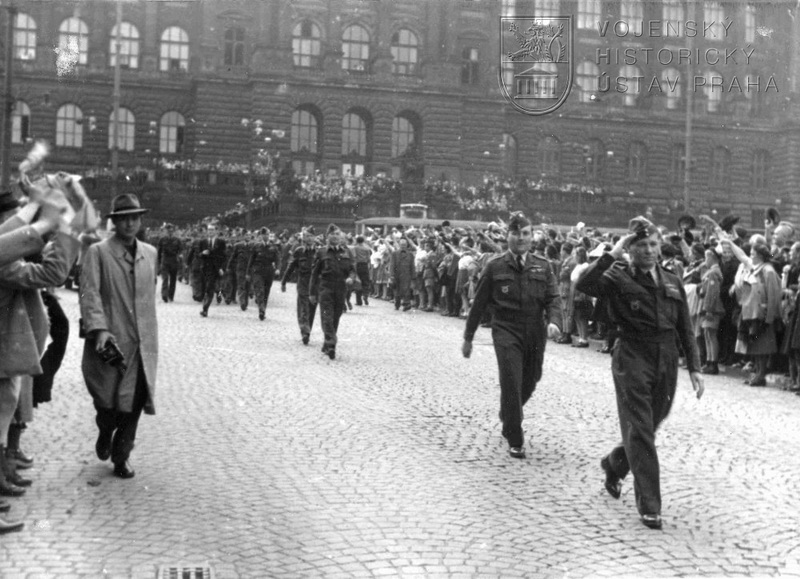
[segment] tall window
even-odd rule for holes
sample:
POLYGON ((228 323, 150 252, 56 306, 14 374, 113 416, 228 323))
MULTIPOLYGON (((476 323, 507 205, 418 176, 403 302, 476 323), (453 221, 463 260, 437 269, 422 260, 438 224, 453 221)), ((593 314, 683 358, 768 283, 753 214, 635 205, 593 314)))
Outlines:
POLYGON ((540 151, 541 153, 541 174, 543 178, 547 178, 554 179, 560 177, 560 150, 561 148, 559 140, 553 136, 548 136, 542 142, 540 151))
POLYGON ((751 188, 755 191, 759 191, 767 188, 769 184, 770 164, 770 155, 768 151, 764 150, 756 150, 753 155, 751 166, 751 188))
POLYGON ((724 40, 725 32, 723 25, 725 18, 724 10, 719 1, 706 1, 704 4, 704 18, 706 23, 710 23, 707 31, 704 31, 704 38, 713 42, 720 42, 724 40))
POLYGON ((507 176, 513 177, 517 175, 518 155, 517 139, 511 133, 504 133, 502 139, 502 167, 503 173, 507 176))
POLYGON ((240 66, 244 65, 245 36, 245 32, 244 28, 238 27, 232 27, 225 30, 224 41, 224 64, 228 66, 240 66))
MULTIPOLYGON (((123 151, 134 151, 135 119, 133 113, 127 108, 120 107, 118 119, 119 133, 118 150, 123 151)), ((114 127, 114 112, 112 111, 109 117, 109 136, 108 145, 109 149, 113 149, 115 132, 114 127)))
POLYGON ((711 164, 710 181, 709 185, 715 189, 727 189, 730 185, 730 152, 724 147, 715 147, 712 152, 711 164))
POLYGON ((417 73, 418 61, 418 38, 413 32, 407 29, 401 29, 393 34, 391 45, 391 53, 393 57, 393 70, 394 74, 403 75, 412 75, 417 73))
POLYGON ((320 61, 321 47, 321 35, 320 28, 310 20, 305 20, 296 24, 293 29, 292 38, 292 46, 294 65, 298 67, 310 68, 319 66, 320 61))
POLYGON ((534 5, 534 17, 539 18, 559 16, 561 14, 560 9, 560 4, 559 0, 535 0, 534 5))
POLYGON ((368 128, 367 123, 363 117, 356 113, 351 112, 344 115, 342 122, 342 145, 341 149, 342 159, 342 171, 344 175, 360 176, 366 172, 368 149, 368 128))
POLYGON ((392 128, 392 151, 391 156, 394 158, 400 157, 408 151, 409 146, 417 142, 416 135, 416 129, 414 123, 408 118, 404 116, 397 116, 393 119, 392 128))
POLYGON ((680 74, 678 70, 673 68, 669 68, 662 71, 661 76, 661 87, 662 93, 665 98, 665 108, 668 110, 675 110, 679 107, 681 96, 680 74))
POLYGON ((67 104, 60 107, 57 112, 56 123, 56 146, 78 148, 82 148, 83 126, 83 117, 81 109, 73 104, 67 104))
POLYGON ((58 48, 61 53, 67 53, 71 56, 77 58, 77 64, 86 65, 88 61, 88 28, 84 21, 76 17, 72 17, 63 21, 59 27, 59 31, 58 48))
POLYGON ((606 153, 603 143, 597 139, 592 139, 588 146, 584 147, 584 173, 587 181, 593 182, 602 178, 606 153))
POLYGON ((577 28, 582 29, 591 29, 596 27, 601 18, 601 0, 579 0, 578 3, 577 28))
POLYGON ((764 80, 765 76, 760 74, 759 71, 754 71, 753 73, 745 75, 745 79, 743 83, 744 94, 750 104, 750 108, 749 112, 751 116, 757 117, 763 114, 765 110, 766 100, 766 94, 759 89, 764 85, 764 80))
POLYGON ((676 144, 672 146, 671 157, 671 169, 670 180, 673 185, 678 185, 684 182, 686 163, 685 148, 684 144, 676 144))
POLYGON ((19 144, 25 143, 30 136, 30 109, 26 103, 22 101, 15 101, 12 117, 12 143, 19 144))
POLYGON ((751 43, 755 42, 756 32, 756 7, 751 4, 747 4, 744 9, 744 42, 751 43))
POLYGON ((626 78, 625 82, 626 90, 623 94, 623 102, 625 106, 635 106, 640 96, 644 89, 643 85, 644 79, 642 73, 638 67, 631 65, 622 67, 620 71, 620 77, 626 78))
POLYGON ((182 28, 173 26, 165 29, 161 36, 160 51, 160 63, 159 70, 165 72, 187 71, 189 60, 189 39, 187 34, 182 28))
POLYGON ((579 101, 585 103, 592 102, 596 96, 599 89, 598 81, 599 75, 599 67, 591 61, 584 61, 578 65, 577 74, 577 84, 580 89, 579 94, 579 101))
POLYGON ((645 182, 646 176, 647 150, 643 142, 632 142, 629 146, 627 162, 627 176, 629 181, 636 182, 645 182))
POLYGON ((512 17, 516 15, 516 0, 501 0, 501 16, 508 17, 512 17))
MULTIPOLYGON (((138 30, 133 24, 123 21, 120 25, 120 66, 127 67, 133 69, 137 69, 140 49, 140 38, 138 30)), ((117 55, 116 46, 117 26, 112 27, 109 52, 110 56, 110 66, 115 66, 117 55)))
POLYGON ((462 52, 461 83, 465 85, 474 85, 478 83, 479 79, 479 50, 475 47, 463 47, 462 52))
POLYGON ((343 54, 342 63, 342 68, 345 70, 359 72, 369 72, 369 49, 370 38, 366 29, 359 25, 351 25, 345 29, 343 35, 342 50, 343 54))
POLYGON ((319 123, 317 117, 310 111, 306 109, 296 109, 292 116, 290 147, 293 154, 292 164, 296 174, 312 174, 317 166, 319 133, 319 123))
POLYGON ((723 85, 720 80, 721 78, 720 73, 711 70, 705 73, 705 86, 703 87, 705 95, 707 99, 706 106, 706 111, 710 113, 716 113, 720 112, 723 93, 723 85))
POLYGON ((36 56, 37 34, 37 28, 36 23, 33 18, 26 14, 22 13, 17 13, 14 23, 14 58, 21 60, 35 60, 36 56))
POLYGON ((642 31, 643 21, 643 3, 639 0, 621 0, 620 5, 620 19, 623 23, 625 30, 631 33, 642 31))
POLYGON ((683 36, 683 28, 685 24, 684 9, 682 0, 664 0, 662 7, 662 18, 663 22, 662 29, 664 32, 668 31, 671 36, 683 36))
POLYGON ((183 153, 185 146, 185 119, 179 112, 171 111, 162 115, 160 122, 159 145, 159 151, 162 153, 168 153, 179 154, 183 153))

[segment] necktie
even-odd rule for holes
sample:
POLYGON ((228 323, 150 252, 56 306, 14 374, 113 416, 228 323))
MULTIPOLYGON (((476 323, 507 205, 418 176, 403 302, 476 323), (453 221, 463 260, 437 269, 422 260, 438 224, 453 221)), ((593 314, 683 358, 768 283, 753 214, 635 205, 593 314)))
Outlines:
POLYGON ((655 286, 655 280, 651 270, 649 270, 644 273, 651 283, 652 282, 655 286))
POLYGON ((523 264, 523 259, 521 255, 518 255, 517 258, 517 264, 519 269, 522 270, 524 265, 523 264))

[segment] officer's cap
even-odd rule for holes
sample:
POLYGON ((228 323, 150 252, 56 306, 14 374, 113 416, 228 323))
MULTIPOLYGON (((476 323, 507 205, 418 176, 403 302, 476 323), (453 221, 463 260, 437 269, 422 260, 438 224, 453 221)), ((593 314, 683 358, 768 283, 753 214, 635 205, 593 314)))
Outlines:
POLYGON ((530 220, 521 212, 516 212, 511 215, 508 225, 508 232, 518 232, 522 229, 531 225, 530 220))
POLYGON ((266 227, 262 227, 260 231, 261 236, 262 235, 266 235, 268 233, 268 229, 266 227))
POLYGON ((650 220, 643 216, 638 216, 630 220, 629 225, 629 232, 637 235, 631 242, 636 242, 642 239, 646 238, 655 233, 659 233, 658 229, 650 220))

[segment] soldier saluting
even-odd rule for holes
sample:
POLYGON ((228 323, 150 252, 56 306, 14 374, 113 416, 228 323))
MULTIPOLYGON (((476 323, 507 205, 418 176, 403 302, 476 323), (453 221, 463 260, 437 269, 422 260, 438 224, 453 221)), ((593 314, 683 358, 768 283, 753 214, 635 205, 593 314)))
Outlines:
POLYGON ((509 445, 509 454, 516 458, 524 458, 523 407, 530 397, 541 377, 544 352, 547 336, 554 338, 560 336, 561 302, 555 277, 547 260, 532 253, 532 229, 530 221, 521 213, 515 213, 510 220, 507 233, 508 251, 486 264, 477 285, 475 298, 467 320, 462 351, 464 358, 470 358, 473 337, 487 308, 493 306, 492 335, 500 376, 502 433, 509 445))
POLYGON ((281 291, 285 292, 287 282, 295 271, 297 271, 297 301, 296 306, 298 323, 304 345, 308 345, 316 310, 316 303, 312 303, 309 298, 309 288, 312 266, 316 252, 313 225, 303 229, 301 233, 301 243, 292 251, 291 258, 281 280, 281 291))
POLYGON ((630 234, 620 239, 612 250, 602 256, 583 273, 575 289, 590 295, 607 299, 612 323, 618 327, 619 336, 613 350, 612 374, 615 386, 622 442, 600 461, 605 474, 605 488, 612 497, 620 498, 621 482, 629 471, 633 472, 636 503, 643 524, 654 529, 662 528, 659 465, 655 444, 655 431, 668 414, 675 396, 680 345, 685 353, 692 385, 699 400, 704 390, 700 369, 699 357, 693 333, 684 289, 678 277, 659 266, 661 236, 657 228, 643 216, 630 220, 630 234), (631 263, 621 260, 627 247, 631 263))

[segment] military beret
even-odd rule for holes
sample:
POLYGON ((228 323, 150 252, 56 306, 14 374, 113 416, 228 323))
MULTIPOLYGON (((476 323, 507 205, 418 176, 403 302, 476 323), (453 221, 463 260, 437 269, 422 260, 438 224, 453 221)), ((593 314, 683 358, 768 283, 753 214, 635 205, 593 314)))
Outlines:
POLYGON ((683 228, 692 229, 696 227, 696 222, 693 216, 689 215, 682 215, 678 220, 678 225, 683 228))
POLYGON ((326 235, 330 235, 337 232, 340 232, 341 230, 336 224, 330 223, 326 231, 326 235))

